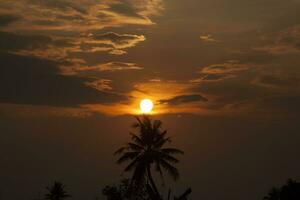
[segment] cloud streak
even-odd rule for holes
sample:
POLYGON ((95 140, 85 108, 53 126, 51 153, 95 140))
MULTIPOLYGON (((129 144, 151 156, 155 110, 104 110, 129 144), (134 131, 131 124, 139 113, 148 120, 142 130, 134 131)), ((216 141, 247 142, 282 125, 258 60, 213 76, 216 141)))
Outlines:
POLYGON ((8 9, 20 16, 20 22, 15 24, 14 26, 8 27, 11 30, 21 30, 25 31, 34 30, 49 30, 72 31, 76 32, 81 31, 101 29, 109 27, 116 27, 130 24, 137 25, 151 25, 153 23, 149 17, 153 15, 158 15, 163 10, 162 1, 158 0, 152 1, 139 0, 139 1, 134 0, 122 1, 109 1, 103 0, 99 1, 91 0, 76 1, 62 0, 45 1, 27 0, 23 0, 12 2, 5 0, 0 0, 0 13, 5 13, 8 9), (114 9, 118 6, 124 9, 114 9), (135 14, 128 14, 128 10, 135 14), (127 11, 125 8, 127 5, 127 11))
POLYGON ((178 96, 168 99, 164 99, 157 101, 161 104, 164 104, 175 105, 188 103, 199 102, 205 102, 209 100, 201 95, 197 94, 191 94, 189 95, 182 95, 178 96))
POLYGON ((136 46, 137 44, 146 40, 145 36, 141 35, 125 34, 120 34, 112 32, 106 32, 108 33, 98 34, 93 34, 88 37, 84 38, 82 38, 78 45, 81 46, 80 51, 87 52, 108 51, 110 54, 119 55, 125 54, 126 52, 124 49, 130 48, 136 46))

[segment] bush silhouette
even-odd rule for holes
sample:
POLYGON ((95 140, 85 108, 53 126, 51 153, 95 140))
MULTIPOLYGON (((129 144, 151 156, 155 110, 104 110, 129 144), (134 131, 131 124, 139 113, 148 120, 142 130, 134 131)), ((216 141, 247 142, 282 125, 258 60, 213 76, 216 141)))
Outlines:
POLYGON ((289 179, 285 185, 284 185, 280 188, 275 188, 275 187, 270 190, 267 196, 264 197, 263 200, 300 200, 300 182, 295 181, 291 179, 289 179))
POLYGON ((47 187, 45 188, 49 191, 48 192, 45 196, 45 199, 50 200, 63 200, 71 196, 65 191, 65 187, 66 187, 63 183, 55 181, 53 185, 49 187, 47 187))

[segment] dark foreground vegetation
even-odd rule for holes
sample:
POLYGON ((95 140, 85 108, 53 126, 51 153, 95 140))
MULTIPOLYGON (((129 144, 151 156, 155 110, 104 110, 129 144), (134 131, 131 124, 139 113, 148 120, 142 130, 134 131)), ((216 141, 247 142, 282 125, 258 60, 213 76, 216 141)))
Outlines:
MULTIPOLYGON (((179 177, 179 172, 175 165, 179 162, 177 156, 184 153, 182 150, 169 146, 171 142, 171 138, 168 136, 167 131, 162 129, 162 122, 159 120, 152 121, 149 117, 145 116, 141 117, 136 117, 136 122, 131 126, 135 129, 135 133, 130 133, 132 139, 122 147, 115 152, 115 155, 118 156, 117 164, 127 163, 123 171, 132 173, 131 177, 123 179, 118 184, 105 186, 102 190, 102 198, 97 198, 97 200, 166 200, 188 200, 192 191, 191 188, 187 188, 183 193, 173 192, 170 188, 167 196, 162 196, 153 177, 153 173, 158 173, 163 183, 165 174, 168 175, 176 181, 179 177)), ((279 188, 272 188, 266 196, 261 199, 263 200, 300 200, 300 182, 290 179, 289 179, 286 184, 279 188)), ((47 192, 45 195, 37 198, 34 200, 39 200, 43 199, 50 200, 62 200, 72 197, 66 190, 66 186, 60 182, 54 182, 54 184, 46 188, 47 192)))

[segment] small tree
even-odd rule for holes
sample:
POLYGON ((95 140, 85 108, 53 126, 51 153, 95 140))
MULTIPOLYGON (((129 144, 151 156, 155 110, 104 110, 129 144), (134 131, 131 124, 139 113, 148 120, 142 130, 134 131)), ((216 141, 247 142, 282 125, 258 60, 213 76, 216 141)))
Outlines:
POLYGON ((105 187, 102 191, 102 193, 105 197, 106 195, 107 200, 147 200, 149 199, 146 190, 145 184, 135 185, 131 185, 131 183, 130 179, 123 179, 119 185, 117 186, 114 185, 110 186, 105 186, 105 187), (130 190, 134 191, 132 194, 130 191, 130 190))
POLYGON ((50 200, 63 200, 71 196, 65 191, 65 187, 66 187, 63 183, 59 182, 57 182, 55 181, 53 185, 51 187, 47 187, 45 188, 49 191, 48 192, 45 196, 45 199, 50 200))

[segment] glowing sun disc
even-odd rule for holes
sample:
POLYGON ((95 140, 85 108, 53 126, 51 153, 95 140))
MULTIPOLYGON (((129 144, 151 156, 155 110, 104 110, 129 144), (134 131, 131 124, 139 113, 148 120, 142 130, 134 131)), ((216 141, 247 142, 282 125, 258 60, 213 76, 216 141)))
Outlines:
POLYGON ((152 111, 153 107, 153 102, 149 99, 143 99, 140 103, 140 108, 143 114, 144 113, 150 113, 152 111))

